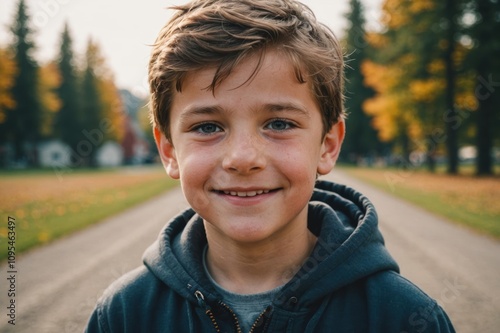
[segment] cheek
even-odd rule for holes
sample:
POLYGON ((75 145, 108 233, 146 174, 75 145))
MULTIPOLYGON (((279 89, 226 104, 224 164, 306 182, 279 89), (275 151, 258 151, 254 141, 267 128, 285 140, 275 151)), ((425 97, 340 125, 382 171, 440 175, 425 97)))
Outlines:
POLYGON ((213 164, 216 158, 217 158, 214 149, 205 149, 192 144, 190 145, 187 144, 177 150, 177 155, 179 163, 181 170, 186 173, 190 173, 192 176, 213 164))
POLYGON ((180 175, 181 184, 183 192, 190 205, 197 211, 205 209, 209 203, 206 191, 207 187, 207 181, 211 179, 213 183, 214 175, 218 172, 217 161, 214 154, 200 150, 195 150, 197 153, 179 154, 180 168, 181 172, 180 175))
POLYGON ((197 151, 197 153, 179 154, 179 165, 181 172, 180 176, 181 178, 181 182, 187 186, 200 185, 211 171, 213 162, 210 159, 210 155, 202 152, 204 151, 197 151))
POLYGON ((283 147, 282 150, 284 153, 280 162, 282 170, 283 170, 288 174, 293 175, 293 179, 298 179, 305 181, 311 179, 315 180, 316 176, 319 157, 319 151, 318 147, 298 146, 292 147, 283 147))
POLYGON ((203 173, 205 168, 189 166, 182 169, 181 178, 181 185, 183 193, 190 206, 197 212, 204 209, 209 205, 209 201, 206 193, 204 190, 205 178, 203 173))

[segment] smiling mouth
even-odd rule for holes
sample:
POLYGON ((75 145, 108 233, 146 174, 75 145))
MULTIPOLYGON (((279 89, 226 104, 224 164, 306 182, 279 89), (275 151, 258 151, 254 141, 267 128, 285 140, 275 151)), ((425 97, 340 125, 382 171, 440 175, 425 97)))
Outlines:
POLYGON ((276 191, 277 189, 273 190, 264 190, 244 191, 240 191, 222 190, 215 191, 221 194, 223 194, 238 197, 254 197, 260 195, 265 194, 276 191))

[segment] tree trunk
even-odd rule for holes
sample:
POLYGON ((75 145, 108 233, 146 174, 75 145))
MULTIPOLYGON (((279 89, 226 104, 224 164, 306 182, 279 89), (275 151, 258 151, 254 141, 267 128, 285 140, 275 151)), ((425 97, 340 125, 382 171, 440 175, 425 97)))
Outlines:
POLYGON ((495 8, 490 1, 483 0, 477 2, 477 12, 482 18, 481 26, 478 29, 475 37, 479 42, 480 52, 476 62, 477 85, 475 89, 475 95, 478 103, 477 118, 477 131, 476 138, 477 148, 476 171, 477 175, 488 175, 493 174, 493 162, 492 158, 493 136, 493 128, 492 123, 495 122, 494 116, 495 108, 499 107, 494 95, 498 93, 494 91, 500 86, 500 82, 493 81, 497 78, 495 71, 498 67, 496 58, 492 56, 491 52, 488 52, 486 46, 493 45, 495 37, 490 36, 491 32, 489 29, 495 21, 495 17, 494 12, 495 8))
MULTIPOLYGON (((444 59, 446 70, 445 78, 446 80, 445 105, 447 112, 451 119, 455 119, 458 115, 454 105, 455 95, 455 70, 453 62, 453 55, 455 51, 455 41, 456 25, 455 21, 456 11, 456 7, 455 0, 446 0, 446 16, 448 25, 447 38, 448 45, 444 53, 444 59)), ((447 172, 450 174, 458 174, 458 127, 456 123, 448 121, 446 122, 447 136, 447 141, 448 165, 447 172)))
POLYGON ((428 170, 432 173, 435 173, 436 167, 436 157, 435 159, 436 153, 436 145, 434 141, 433 142, 432 137, 429 136, 428 141, 427 139, 426 161, 428 170))
MULTIPOLYGON (((476 88, 476 97, 478 101, 477 120, 477 136, 476 140, 477 144, 477 150, 476 171, 477 175, 489 175, 493 174, 492 147, 493 145, 491 123, 493 119, 492 115, 495 107, 491 91, 489 91, 488 83, 482 73, 478 73, 478 84, 476 88)), ((487 64, 483 64, 482 68, 488 68, 487 64)))

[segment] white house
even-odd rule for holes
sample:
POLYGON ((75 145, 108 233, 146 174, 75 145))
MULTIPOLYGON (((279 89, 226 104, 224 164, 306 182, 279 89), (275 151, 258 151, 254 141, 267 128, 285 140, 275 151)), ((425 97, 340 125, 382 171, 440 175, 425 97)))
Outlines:
POLYGON ((113 141, 107 141, 100 147, 96 154, 96 162, 98 166, 105 167, 114 167, 122 165, 124 157, 123 148, 117 143, 113 141))
POLYGON ((42 167, 52 167, 69 166, 71 163, 71 148, 66 144, 59 140, 51 140, 38 144, 38 152, 39 162, 42 167))

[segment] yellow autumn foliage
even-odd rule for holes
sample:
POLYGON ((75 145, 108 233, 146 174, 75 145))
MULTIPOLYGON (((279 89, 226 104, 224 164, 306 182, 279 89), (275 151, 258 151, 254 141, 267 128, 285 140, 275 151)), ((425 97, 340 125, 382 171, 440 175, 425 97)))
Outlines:
POLYGON ((443 78, 435 77, 431 77, 430 79, 424 80, 415 80, 409 83, 409 87, 412 97, 416 102, 420 102, 429 103, 434 101, 442 94, 445 83, 443 78))
MULTIPOLYGON (((415 141, 427 136, 435 129, 443 127, 442 120, 445 107, 446 81, 446 67, 442 52, 448 45, 448 41, 442 36, 433 34, 433 29, 436 18, 443 10, 442 5, 436 0, 383 0, 379 32, 368 32, 366 40, 379 53, 371 60, 365 60, 361 67, 364 78, 364 83, 375 91, 375 96, 365 101, 363 105, 364 112, 372 117, 372 123, 382 141, 395 141, 405 145, 403 138, 415 141), (423 49, 423 45, 431 49, 423 49)), ((470 111, 477 108, 475 95, 475 78, 468 73, 458 72, 455 77, 455 108, 470 111)), ((454 68, 461 68, 470 50, 469 44, 457 42, 453 56, 454 68)), ((411 149, 416 147, 405 147, 411 149)))
POLYGON ((100 79, 99 84, 101 96, 101 100, 104 106, 104 117, 110 121, 111 127, 110 133, 107 133, 108 139, 114 140, 120 142, 123 138, 125 131, 124 123, 125 117, 123 104, 117 88, 112 77, 100 79))
POLYGON ((11 94, 10 90, 14 83, 15 73, 16 75, 17 70, 15 62, 7 50, 0 48, 0 123, 4 122, 6 118, 6 110, 15 107, 15 102, 11 94))
POLYGON ((406 9, 406 1, 398 0, 385 0, 382 6, 382 10, 381 23, 390 29, 396 29, 407 24, 410 21, 411 17, 406 9))
POLYGON ((57 65, 53 63, 50 63, 41 67, 40 66, 39 85, 40 100, 45 110, 49 112, 54 113, 58 111, 61 107, 61 102, 57 95, 56 89, 60 86, 61 82, 61 77, 58 70, 57 65))
POLYGON ((104 112, 103 116, 108 122, 110 124, 108 133, 106 133, 106 139, 120 142, 124 135, 125 130, 124 125, 125 116, 124 112, 124 108, 118 89, 115 84, 112 72, 107 65, 105 59, 102 55, 99 45, 90 39, 87 49, 86 56, 88 65, 92 67, 95 76, 98 82, 100 97, 104 112))
POLYGON ((444 73, 445 69, 445 65, 443 60, 441 59, 434 59, 436 60, 432 60, 427 67, 429 73, 436 75, 441 75, 444 73))
POLYGON ((391 140, 398 134, 397 125, 395 121, 398 111, 400 107, 397 100, 390 95, 390 93, 399 76, 396 70, 383 65, 377 64, 371 61, 366 61, 361 64, 361 69, 365 78, 365 83, 378 93, 373 98, 366 100, 363 104, 363 108, 367 115, 372 116, 374 129, 376 127, 380 139, 386 142, 391 140))
POLYGON ((408 24, 409 23, 416 24, 412 22, 413 16, 422 12, 433 10, 436 5, 435 0, 385 0, 382 6, 382 12, 381 23, 390 29, 396 29, 408 24))
POLYGON ((373 127, 377 129, 380 140, 386 142, 391 141, 398 133, 396 124, 394 121, 394 114, 399 107, 394 99, 387 98, 384 96, 379 95, 375 97, 367 100, 363 104, 363 109, 367 114, 372 116, 373 127))
POLYGON ((389 42, 389 40, 383 35, 378 33, 372 32, 367 32, 365 38, 368 44, 373 47, 378 49, 383 48, 388 46, 389 42))
POLYGON ((409 138, 416 139, 420 139, 423 137, 424 133, 424 128, 422 123, 419 117, 416 116, 415 112, 404 112, 403 111, 402 116, 406 125, 407 131, 409 138))
POLYGON ((62 103, 57 94, 57 89, 60 85, 62 80, 57 67, 56 63, 49 63, 40 67, 39 72, 38 91, 40 102, 42 106, 41 131, 42 135, 47 136, 51 135, 55 114, 62 108, 62 103))
POLYGON ((369 60, 362 63, 361 68, 363 74, 365 78, 365 83, 379 93, 384 93, 390 91, 392 87, 398 84, 400 78, 401 72, 398 68, 381 65, 369 60))
MULTIPOLYGON (((421 122, 417 116, 414 107, 414 99, 410 89, 403 89, 404 85, 408 85, 406 78, 407 73, 404 69, 411 65, 414 60, 413 56, 409 55, 400 58, 398 62, 390 65, 383 65, 375 63, 371 61, 366 61, 362 64, 361 69, 365 79, 365 84, 375 90, 377 94, 373 98, 369 99, 363 104, 363 108, 366 114, 372 116, 374 128, 377 130, 380 140, 386 142, 390 141, 397 137, 402 131, 411 138, 418 138, 422 136, 423 131, 421 122)), ((423 86, 416 89, 432 89, 432 87, 423 86)), ((422 90, 422 95, 425 96, 426 92, 422 90)))
POLYGON ((456 106, 460 109, 471 111, 476 111, 478 107, 478 101, 475 92, 476 87, 477 83, 475 79, 475 75, 472 73, 468 73, 465 75, 458 76, 456 81, 457 91, 455 99, 456 106))
POLYGON ((409 11, 414 14, 416 14, 424 11, 428 11, 434 9, 435 5, 435 1, 431 0, 411 0, 413 1, 409 1, 409 11))

